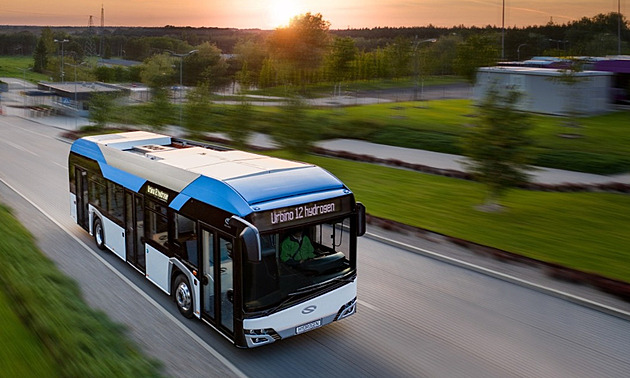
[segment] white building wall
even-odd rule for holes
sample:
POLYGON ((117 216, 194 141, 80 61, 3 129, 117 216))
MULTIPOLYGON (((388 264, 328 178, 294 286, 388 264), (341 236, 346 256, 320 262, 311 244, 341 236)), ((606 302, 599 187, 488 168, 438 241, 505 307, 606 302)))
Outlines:
POLYGON ((473 98, 476 104, 481 103, 490 87, 494 84, 498 90, 505 91, 512 89, 520 91, 523 95, 517 107, 521 110, 531 112, 558 115, 568 115, 572 109, 582 115, 590 115, 608 112, 612 110, 612 104, 610 99, 612 78, 612 74, 607 72, 585 71, 576 74, 581 80, 573 85, 568 85, 560 81, 561 72, 553 69, 542 69, 519 67, 490 67, 479 69, 476 84, 473 89, 473 98))

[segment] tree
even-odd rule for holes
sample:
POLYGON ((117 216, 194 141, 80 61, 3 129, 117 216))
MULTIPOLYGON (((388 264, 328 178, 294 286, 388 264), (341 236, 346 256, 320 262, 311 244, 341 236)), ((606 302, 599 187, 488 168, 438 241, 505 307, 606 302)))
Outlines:
POLYGON ((34 58, 33 71, 41 73, 45 72, 48 66, 49 60, 49 55, 55 51, 55 46, 53 34, 50 28, 43 28, 39 39, 36 46, 33 57, 34 58))
POLYGON ((172 84, 176 81, 175 78, 176 71, 173 67, 173 59, 167 54, 159 54, 151 57, 144 61, 142 68, 141 75, 142 82, 146 84, 153 89, 166 86, 172 84))
POLYGON ((221 56, 221 50, 209 42, 206 42, 196 47, 197 52, 185 58, 183 63, 184 81, 184 85, 194 85, 200 82, 207 83, 211 89, 219 87, 230 82, 230 78, 227 75, 228 65, 221 56))
POLYGON ((307 118, 306 108, 303 100, 297 97, 290 97, 281 108, 280 113, 272 131, 272 138, 283 148, 295 154, 300 155, 309 151, 315 141, 319 139, 321 135, 321 122, 307 118))
POLYGON ((147 124, 159 131, 172 120, 174 112, 173 111, 173 107, 169 99, 169 91, 164 87, 156 87, 152 89, 152 96, 148 111, 145 119, 147 124))
POLYGON ((151 101, 149 109, 146 115, 146 123, 159 130, 168 122, 172 114, 171 110, 172 106, 169 100, 167 86, 171 84, 175 81, 175 70, 172 64, 172 58, 167 54, 159 54, 147 59, 143 64, 141 75, 142 81, 151 88, 151 101))
POLYGON ((579 104, 577 102, 580 97, 576 92, 578 90, 577 85, 585 79, 578 74, 583 71, 583 63, 579 60, 575 59, 570 61, 568 67, 559 70, 561 76, 553 77, 550 79, 564 85, 567 92, 565 97, 566 101, 566 121, 562 123, 568 127, 577 129, 580 125, 578 118, 579 118, 580 114, 579 104))
POLYGON ((526 182, 530 179, 527 171, 533 169, 528 165, 532 159, 531 147, 534 143, 528 132, 533 128, 528 114, 515 110, 522 93, 511 90, 506 94, 500 94, 494 85, 489 90, 478 111, 478 117, 474 128, 463 137, 462 144, 464 154, 468 159, 465 164, 468 170, 477 180, 486 185, 487 197, 483 210, 500 210, 499 200, 509 188, 526 182))
POLYGON ((328 74, 331 80, 336 83, 346 80, 351 79, 352 63, 356 59, 358 52, 353 39, 349 37, 342 38, 336 37, 333 42, 331 50, 326 59, 326 66, 328 74))
POLYGON ((460 44, 457 49, 457 55, 454 64, 454 69, 457 74, 466 78, 469 82, 474 84, 476 80, 477 69, 481 67, 494 65, 497 61, 499 57, 499 52, 493 37, 486 35, 473 35, 466 40, 466 42, 460 44))
POLYGON ((412 45, 410 40, 401 36, 400 36, 395 39, 394 43, 388 45, 385 51, 387 55, 388 65, 390 68, 392 77, 399 78, 407 76, 411 73, 410 69, 412 60, 412 45))
POLYGON ((321 14, 312 14, 310 12, 293 18, 288 27, 276 29, 268 40, 272 56, 276 61, 288 65, 293 72, 292 77, 301 79, 310 74, 319 67, 326 52, 329 44, 329 34, 330 22, 324 20, 321 14))
POLYGON ((246 147, 251 132, 254 112, 250 103, 243 98, 240 103, 240 104, 230 109, 226 122, 226 131, 231 140, 233 145, 237 148, 242 148, 246 147))
POLYGON ((234 52, 240 65, 240 70, 236 78, 243 87, 248 87, 258 82, 258 77, 263 66, 263 63, 266 57, 266 52, 259 42, 252 40, 238 41, 234 48, 234 52))
POLYGON ((105 93, 98 93, 91 96, 89 104, 89 120, 94 123, 97 128, 102 129, 106 127, 108 122, 112 119, 111 114, 113 114, 114 102, 114 98, 112 95, 105 93))
POLYGON ((208 84, 201 84, 194 88, 187 93, 187 101, 184 107, 185 113, 184 126, 193 136, 197 136, 201 134, 201 132, 205 130, 205 124, 211 109, 210 92, 208 84))

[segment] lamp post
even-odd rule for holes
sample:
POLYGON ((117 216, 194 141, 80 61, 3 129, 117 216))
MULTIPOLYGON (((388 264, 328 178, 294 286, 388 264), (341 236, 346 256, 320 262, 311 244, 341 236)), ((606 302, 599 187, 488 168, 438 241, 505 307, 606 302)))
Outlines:
MULTIPOLYGON (((419 71, 418 50, 418 46, 423 43, 434 43, 438 40, 434 38, 418 41, 416 35, 416 39, 414 42, 414 54, 415 62, 414 66, 415 76, 416 77, 414 89, 414 101, 418 101, 418 93, 419 75, 419 71)), ((423 78, 422 80, 421 94, 420 98, 422 99, 423 95, 423 78)))
POLYGON ((60 43, 61 45, 61 80, 63 84, 64 82, 64 43, 66 43, 70 41, 67 39, 60 40, 54 39, 55 44, 56 43, 60 43))
POLYGON ((82 62, 78 64, 64 63, 67 65, 74 67, 74 71, 75 75, 74 76, 74 100, 76 109, 78 115, 79 109, 78 105, 77 92, 77 67, 81 65, 85 65, 86 63, 87 62, 82 62))
POLYGON ((27 67, 29 68, 19 68, 19 70, 21 70, 23 74, 23 88, 24 104, 23 109, 24 107, 24 113, 25 117, 27 115, 26 104, 26 98, 27 100, 26 91, 26 71, 32 70, 32 67, 27 67))
POLYGON ((181 58, 180 59, 180 74, 179 97, 179 104, 180 102, 179 111, 179 123, 181 127, 182 125, 182 105, 183 101, 182 97, 183 81, 183 59, 199 51, 197 50, 192 50, 187 53, 180 54, 172 52, 173 51, 166 51, 172 56, 181 58))

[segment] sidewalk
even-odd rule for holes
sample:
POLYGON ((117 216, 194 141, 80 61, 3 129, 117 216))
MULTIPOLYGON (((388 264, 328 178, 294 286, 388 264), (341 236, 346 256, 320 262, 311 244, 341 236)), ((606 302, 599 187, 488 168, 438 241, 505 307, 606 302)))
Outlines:
MULTIPOLYGON (((356 154, 366 154, 382 159, 393 159, 414 164, 424 165, 436 168, 460 171, 465 171, 463 164, 465 158, 461 156, 435 152, 376 144, 357 140, 337 139, 318 143, 317 146, 331 151, 344 151, 356 154)), ((531 172, 535 183, 555 185, 562 184, 598 184, 617 183, 630 184, 630 172, 619 175, 607 176, 564 170, 538 167, 535 171, 531 172)))
MULTIPOLYGON (((464 172, 465 170, 462 162, 465 158, 461 156, 422 150, 377 144, 358 140, 342 139, 319 141, 316 146, 330 151, 341 152, 345 151, 353 154, 368 155, 381 159, 390 159, 437 168, 464 172)), ((531 172, 535 183, 554 185, 565 184, 580 184, 591 185, 615 183, 630 184, 630 172, 623 174, 607 176, 571 171, 538 167, 535 171, 531 172)), ((32 121, 69 131, 76 130, 90 123, 88 119, 63 116, 29 117, 32 121)), ((250 138, 249 145, 270 149, 275 148, 273 140, 267 135, 255 133, 250 138)), ((181 129, 175 126, 171 126, 164 129, 165 134, 178 136, 182 134, 181 129)), ((5 108, 5 115, 23 117, 22 109, 13 108, 6 113, 9 108, 5 108)), ((209 135, 224 139, 229 139, 220 133, 213 133, 209 135)))

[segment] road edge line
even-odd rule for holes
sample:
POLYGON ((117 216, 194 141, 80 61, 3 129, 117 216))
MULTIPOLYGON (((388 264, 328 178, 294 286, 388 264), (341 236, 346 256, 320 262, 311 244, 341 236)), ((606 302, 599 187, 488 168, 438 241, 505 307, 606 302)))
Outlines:
POLYGON ((532 282, 468 262, 444 255, 389 238, 372 233, 366 232, 366 236, 373 240, 414 253, 428 257, 445 263, 470 270, 517 285, 529 288, 542 293, 574 303, 626 320, 630 321, 630 312, 615 308, 604 304, 556 289, 532 282))

